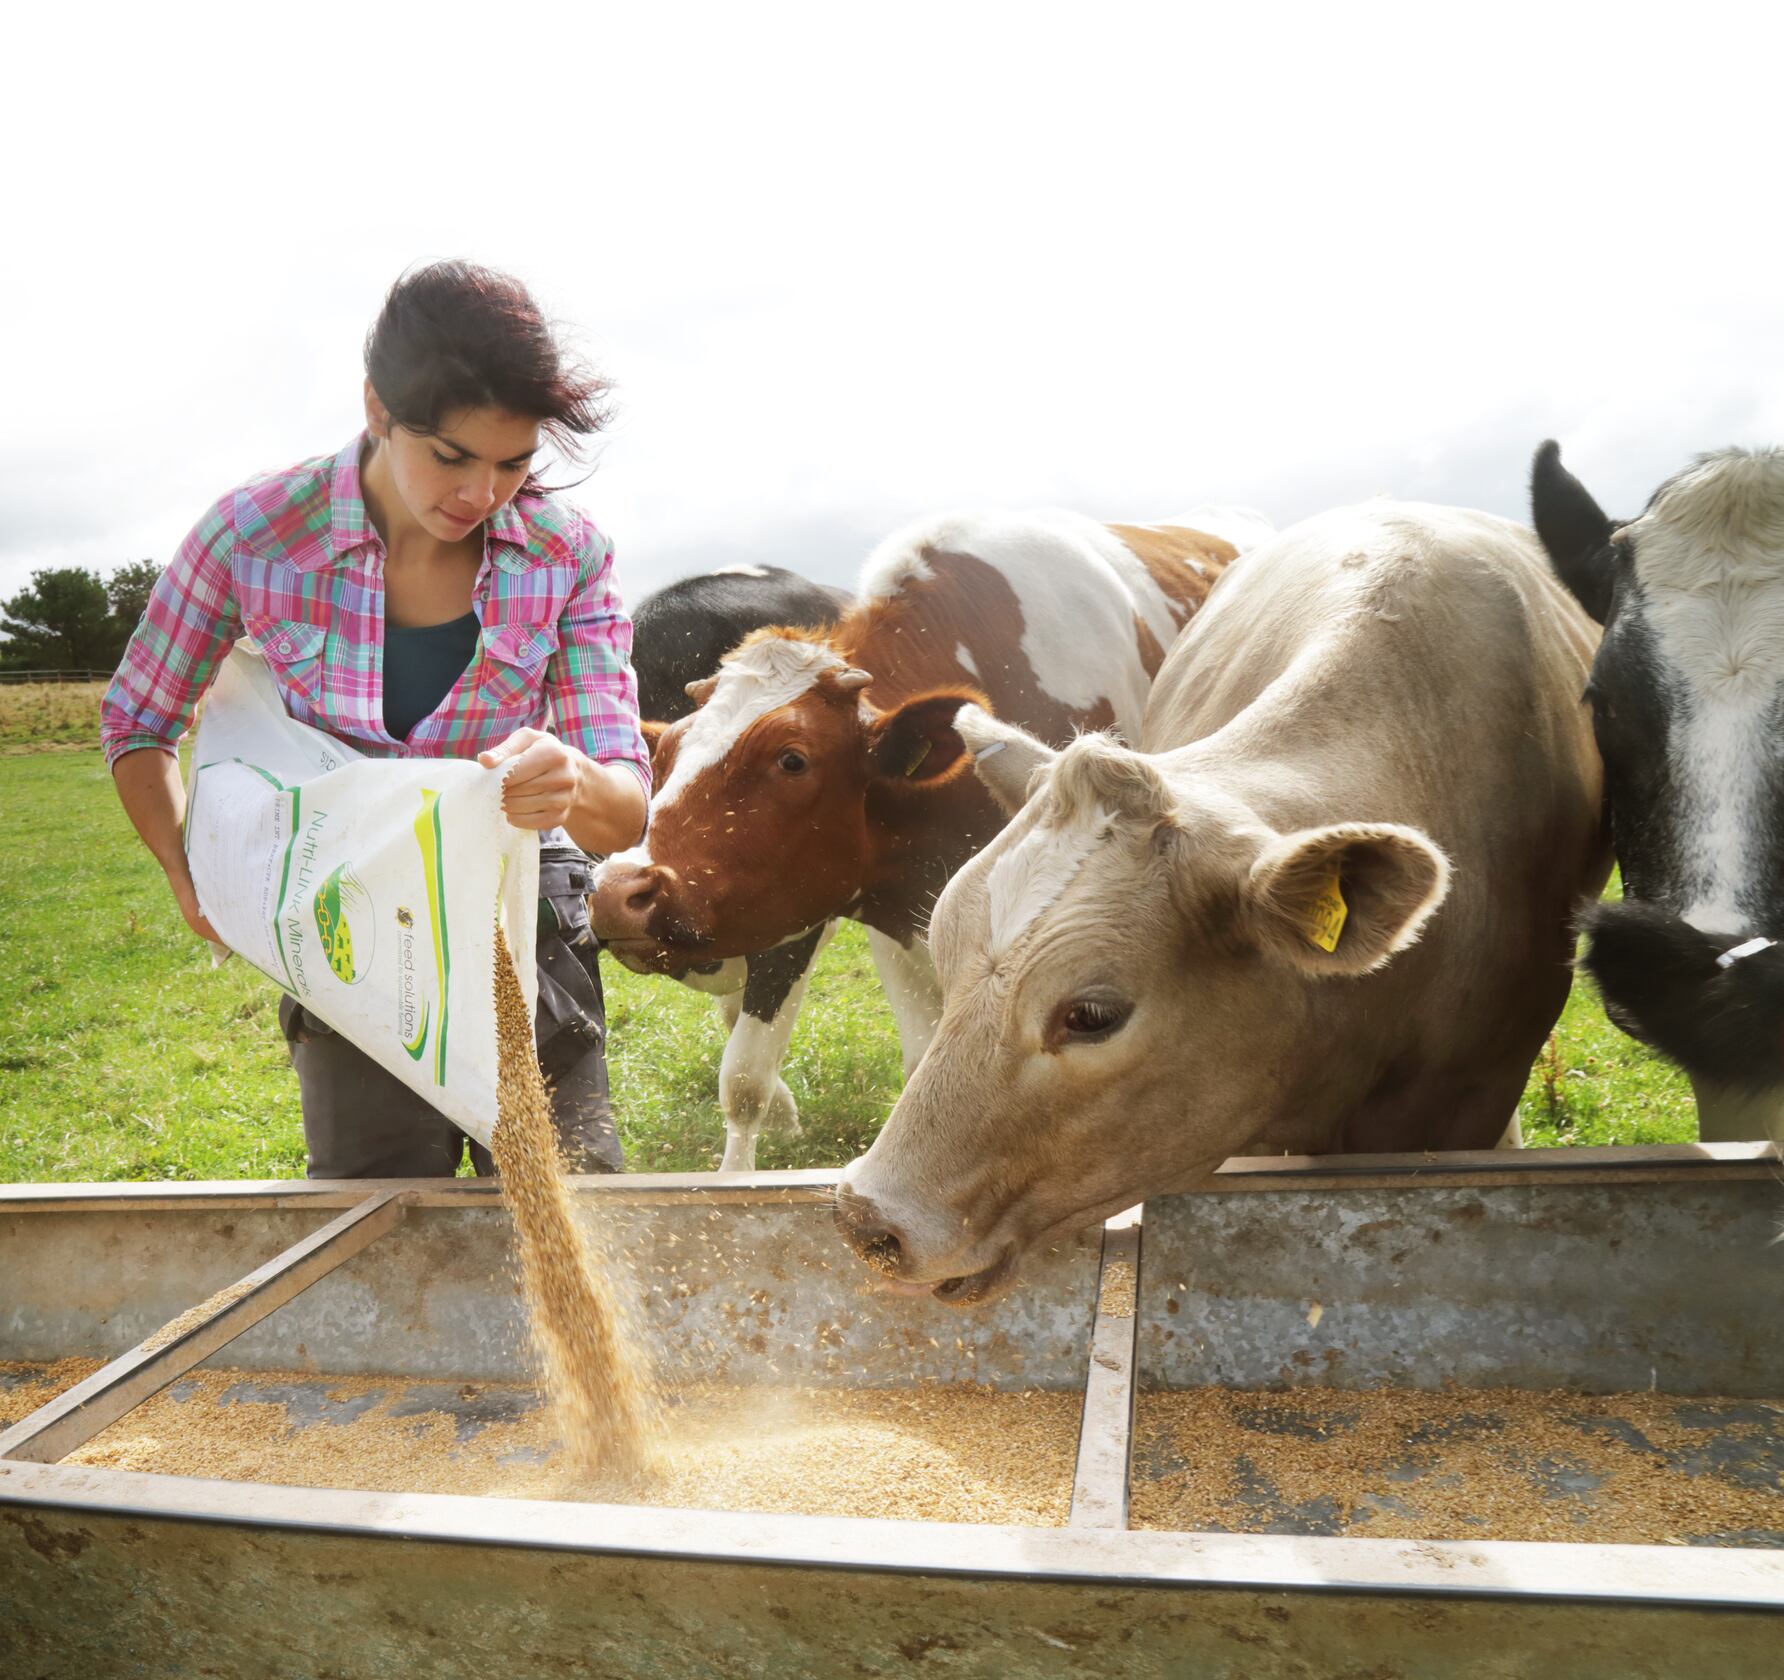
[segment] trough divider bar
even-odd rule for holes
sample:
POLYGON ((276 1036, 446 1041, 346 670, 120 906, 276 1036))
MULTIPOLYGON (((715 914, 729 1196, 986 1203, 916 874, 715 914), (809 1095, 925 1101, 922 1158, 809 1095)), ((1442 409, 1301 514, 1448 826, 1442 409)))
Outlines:
MULTIPOLYGON (((0 1184, 0 1214, 104 1211, 257 1210, 349 1209, 376 1192, 402 1193, 409 1207, 465 1211, 504 1205, 498 1180, 434 1179, 214 1181, 188 1183, 0 1184)), ((804 1170, 755 1173, 572 1175, 566 1180, 579 1202, 600 1198, 628 1206, 829 1204, 839 1175, 837 1170, 804 1170)))
POLYGON ((51 1464, 84 1445, 112 1423, 173 1382, 371 1244, 401 1220, 407 1208, 408 1192, 387 1191, 373 1194, 215 1296, 217 1307, 159 1346, 151 1346, 168 1333, 166 1326, 0 1434, 0 1458, 51 1464))
POLYGON ((1140 1257, 1143 1226, 1138 1222, 1105 1225, 1093 1327, 1068 1528, 1126 1530, 1134 1411, 1134 1376, 1140 1257), (1108 1289, 1118 1264, 1127 1265, 1133 1286, 1124 1315, 1109 1310, 1108 1289))

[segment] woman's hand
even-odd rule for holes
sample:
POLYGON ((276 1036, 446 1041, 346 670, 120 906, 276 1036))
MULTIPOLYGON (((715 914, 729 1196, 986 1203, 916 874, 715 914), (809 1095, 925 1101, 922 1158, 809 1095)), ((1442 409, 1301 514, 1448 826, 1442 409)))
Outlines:
POLYGON ((222 945, 222 940, 200 910, 181 835, 186 802, 176 757, 169 751, 145 748, 122 754, 113 766, 113 776, 122 803, 135 828, 163 869, 181 915, 190 929, 201 938, 222 945))
POLYGON ((601 765, 553 735, 534 728, 522 728, 499 745, 478 754, 478 763, 488 769, 511 764, 503 783, 503 812, 514 826, 539 831, 563 826, 582 849, 599 856, 634 843, 643 829, 645 801, 636 776, 601 765))
POLYGON ((217 944, 223 944, 221 937, 200 910, 195 887, 188 872, 182 872, 182 878, 169 877, 169 883, 183 918, 190 929, 202 939, 217 944))
POLYGON ((545 830, 567 824, 575 809, 580 786, 579 765, 592 763, 585 756, 548 733, 531 727, 518 730, 499 745, 478 755, 478 763, 487 768, 513 764, 503 781, 503 812, 513 826, 534 830, 545 830))

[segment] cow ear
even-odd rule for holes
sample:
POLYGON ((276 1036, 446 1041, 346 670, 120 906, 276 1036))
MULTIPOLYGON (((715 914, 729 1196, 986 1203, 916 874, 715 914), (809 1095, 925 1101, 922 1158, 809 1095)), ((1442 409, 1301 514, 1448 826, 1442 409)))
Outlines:
POLYGON ((1449 866, 1442 852, 1418 830, 1393 824, 1342 824, 1283 835, 1266 846, 1253 863, 1244 890, 1244 913, 1251 935, 1266 953, 1314 976, 1360 975, 1385 964, 1393 955, 1415 942, 1448 891, 1449 866))
POLYGON ((1016 726, 996 719, 982 703, 962 705, 955 718, 955 728, 973 758, 973 771, 1007 814, 1015 814, 1026 803, 1035 773, 1051 764, 1057 755, 1053 749, 1016 726))
POLYGON ((669 723, 653 720, 640 720, 639 728, 651 760, 653 783, 653 791, 660 788, 666 779, 667 767, 659 763, 661 744, 666 733, 670 727, 669 723))
POLYGON ((1604 624, 1610 612, 1616 560, 1611 544, 1612 524, 1585 487, 1561 464, 1559 443, 1548 439, 1537 449, 1532 468, 1531 491, 1533 523, 1558 577, 1595 621, 1604 624))
POLYGON ((910 786, 936 785, 964 771, 968 761, 966 746, 954 726, 954 716, 970 696, 960 690, 920 694, 879 716, 872 725, 869 748, 874 772, 880 778, 910 786))
POLYGON ((696 706, 703 706, 711 696, 719 681, 716 674, 705 678, 691 681, 684 686, 684 691, 688 697, 694 701, 696 706))

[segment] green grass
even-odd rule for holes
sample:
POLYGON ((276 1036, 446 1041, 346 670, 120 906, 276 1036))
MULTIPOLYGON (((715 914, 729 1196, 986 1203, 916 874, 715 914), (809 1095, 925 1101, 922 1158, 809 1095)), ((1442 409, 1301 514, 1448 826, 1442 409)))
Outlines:
MULTIPOLYGON (((277 1025, 278 989, 239 960, 216 969, 178 916, 159 870, 131 832, 97 751, 64 751, 0 757, 0 1180, 195 1179, 300 1175, 303 1137, 296 1090, 277 1025)), ((709 998, 605 964, 615 1105, 634 1171, 700 1171, 716 1166, 724 1140, 715 1087, 724 1034, 709 998)), ((800 1139, 764 1135, 758 1157, 762 1167, 838 1165, 866 1148, 900 1084, 898 1044, 858 927, 846 925, 822 956, 784 1070, 805 1122, 800 1139)), ((1593 995, 1579 987, 1532 1077, 1520 1110, 1527 1142, 1544 1144, 1682 1142, 1695 1134, 1686 1082, 1608 1025, 1593 995)))
POLYGON ((1591 984, 1577 981, 1554 1032, 1534 1065, 1518 1110, 1526 1146, 1683 1143, 1697 1140, 1695 1106, 1686 1077, 1611 1025, 1591 984))
POLYGON ((276 1025, 277 991, 243 963, 211 971, 208 951, 186 931, 153 858, 134 839, 97 752, 0 758, 0 1176, 9 1179, 137 1179, 283 1176, 302 1171, 302 1147, 296 1094, 276 1025))

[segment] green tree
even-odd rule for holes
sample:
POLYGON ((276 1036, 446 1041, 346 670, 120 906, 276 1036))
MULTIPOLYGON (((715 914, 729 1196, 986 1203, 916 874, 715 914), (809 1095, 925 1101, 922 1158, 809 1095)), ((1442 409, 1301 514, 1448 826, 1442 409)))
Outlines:
POLYGON ((0 654, 13 669, 104 669, 115 661, 118 646, 106 588, 97 573, 81 567, 52 567, 34 571, 31 586, 0 603, 0 632, 6 639, 0 654))
POLYGON ((123 644, 134 630, 143 615, 150 593, 162 570, 155 561, 145 559, 123 564, 111 574, 105 585, 117 641, 117 652, 121 655, 123 644))

